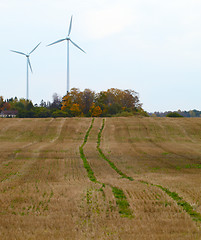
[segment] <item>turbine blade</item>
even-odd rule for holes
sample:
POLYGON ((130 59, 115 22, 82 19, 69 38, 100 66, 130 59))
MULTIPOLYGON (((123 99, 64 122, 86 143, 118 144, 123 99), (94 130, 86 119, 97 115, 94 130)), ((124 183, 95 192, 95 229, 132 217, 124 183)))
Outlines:
POLYGON ((23 55, 27 56, 26 55, 25 53, 24 53, 12 50, 9 51, 23 55))
POLYGON ((59 40, 48 45, 46 46, 50 46, 58 43, 66 40, 67 39, 63 39, 59 40))
POLYGON ((29 54, 29 55, 36 50, 36 48, 42 43, 40 42, 29 54))
POLYGON ((70 40, 72 44, 85 53, 87 53, 82 49, 70 39, 68 40, 70 40))
POLYGON ((31 65, 29 58, 28 56, 27 58, 28 64, 32 73, 33 73, 31 65))
POLYGON ((72 26, 72 17, 74 16, 71 16, 70 25, 69 26, 68 37, 70 35, 72 26))

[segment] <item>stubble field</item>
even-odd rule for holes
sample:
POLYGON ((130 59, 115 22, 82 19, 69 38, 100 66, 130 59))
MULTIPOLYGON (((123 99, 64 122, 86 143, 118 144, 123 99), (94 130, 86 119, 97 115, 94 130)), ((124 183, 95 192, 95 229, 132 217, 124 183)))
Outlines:
POLYGON ((77 239, 132 239, 166 240, 171 239, 201 239, 201 119, 179 119, 163 118, 123 117, 121 118, 79 118, 39 119, 0 119, 0 239, 5 240, 20 239, 77 239))

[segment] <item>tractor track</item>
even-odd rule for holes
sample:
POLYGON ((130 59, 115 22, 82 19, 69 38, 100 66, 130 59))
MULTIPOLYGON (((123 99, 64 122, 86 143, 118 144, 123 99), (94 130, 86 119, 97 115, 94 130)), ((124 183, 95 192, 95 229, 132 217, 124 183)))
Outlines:
POLYGON ((80 156, 83 161, 84 168, 86 169, 88 176, 89 180, 95 183, 100 184, 102 185, 101 189, 106 185, 110 187, 111 187, 113 194, 116 200, 116 204, 119 208, 119 212, 122 217, 133 218, 133 215, 131 209, 129 208, 130 206, 127 200, 126 196, 123 191, 123 190, 111 184, 105 183, 98 181, 94 173, 92 168, 87 160, 87 159, 84 153, 84 149, 83 149, 86 143, 87 143, 88 137, 93 126, 94 121, 94 117, 91 122, 91 124, 85 135, 83 143, 80 147, 80 156))
POLYGON ((99 152, 101 157, 109 163, 110 167, 112 167, 120 176, 124 175, 124 179, 125 178, 130 181, 134 181, 133 180, 150 186, 159 188, 160 190, 164 192, 176 202, 178 206, 179 206, 188 214, 189 214, 193 221, 195 221, 201 223, 201 215, 200 213, 195 211, 191 205, 187 202, 180 196, 175 192, 170 191, 169 189, 165 187, 158 184, 153 184, 149 182, 142 180, 135 180, 131 177, 128 177, 125 173, 125 176, 120 169, 118 169, 114 163, 106 157, 100 147, 101 141, 101 136, 103 129, 105 125, 105 119, 103 119, 102 125, 101 127, 98 135, 97 148, 99 152))

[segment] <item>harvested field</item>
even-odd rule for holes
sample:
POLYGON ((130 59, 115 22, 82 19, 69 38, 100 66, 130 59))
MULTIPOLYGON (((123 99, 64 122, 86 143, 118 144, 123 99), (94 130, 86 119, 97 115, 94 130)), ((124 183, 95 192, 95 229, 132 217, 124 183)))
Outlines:
POLYGON ((92 118, 27 119, 0 119, 0 239, 70 239, 109 239, 140 239, 157 239, 201 239, 201 119, 183 119, 133 117, 125 118, 92 118))

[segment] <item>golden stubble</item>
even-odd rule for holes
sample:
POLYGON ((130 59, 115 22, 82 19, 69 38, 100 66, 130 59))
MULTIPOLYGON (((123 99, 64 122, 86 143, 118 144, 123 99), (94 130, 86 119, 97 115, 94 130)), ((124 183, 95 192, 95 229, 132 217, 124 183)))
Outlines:
POLYGON ((98 181, 105 183, 105 187, 98 183, 90 182, 79 153, 79 148, 83 142, 84 137, 91 123, 91 118, 25 119, 0 119, 0 178, 1 182, 0 189, 0 239, 152 239, 201 239, 200 226, 171 198, 157 187, 145 184, 139 181, 146 181, 156 185, 158 184, 176 192, 194 207, 196 211, 201 213, 201 191, 200 187, 201 177, 200 170, 196 164, 201 164, 201 119, 135 118, 131 118, 107 118, 101 139, 101 148, 106 156, 123 172, 129 176, 133 177, 134 181, 122 178, 99 154, 97 150, 97 136, 102 124, 101 117, 95 120, 84 149, 85 155, 98 181), (111 189, 110 184, 123 190, 128 201, 134 217, 130 219, 121 217, 116 201, 111 189))

